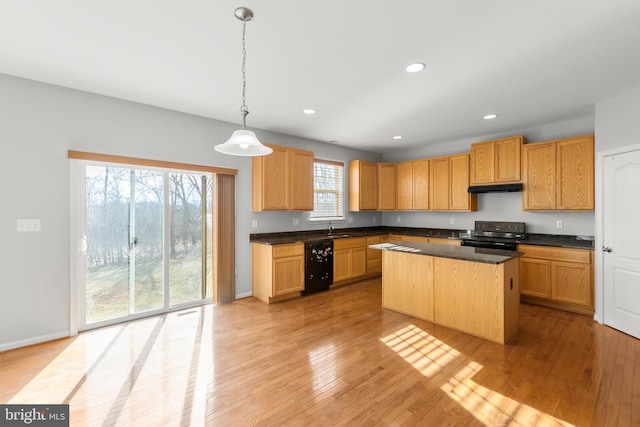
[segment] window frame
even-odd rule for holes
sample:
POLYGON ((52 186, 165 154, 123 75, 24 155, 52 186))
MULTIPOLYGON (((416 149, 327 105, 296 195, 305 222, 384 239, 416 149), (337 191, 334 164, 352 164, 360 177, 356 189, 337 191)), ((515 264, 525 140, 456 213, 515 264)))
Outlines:
POLYGON ((313 223, 330 222, 338 222, 347 220, 345 208, 346 204, 345 195, 345 184, 346 186, 345 174, 346 162, 326 159, 314 158, 314 178, 313 182, 314 186, 313 190, 314 206, 314 211, 309 212, 308 217, 308 221, 313 223), (340 176, 341 184, 339 190, 320 189, 316 189, 315 182, 315 167, 316 163, 332 165, 341 167, 341 178, 340 176), (338 194, 337 200, 340 206, 336 206, 341 209, 341 216, 314 216, 315 208, 316 192, 317 190, 326 193, 334 192, 338 194))

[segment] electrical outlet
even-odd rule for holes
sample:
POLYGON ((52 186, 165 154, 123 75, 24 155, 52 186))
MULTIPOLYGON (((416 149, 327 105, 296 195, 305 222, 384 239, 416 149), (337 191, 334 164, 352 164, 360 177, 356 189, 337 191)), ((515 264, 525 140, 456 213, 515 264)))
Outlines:
POLYGON ((561 220, 557 220, 556 223, 556 228, 561 229, 564 227, 563 221, 561 220))
POLYGON ((295 225, 299 225, 299 218, 293 218, 292 220, 292 224, 295 225))
POLYGON ((401 223, 401 217, 399 216, 398 215, 396 219, 397 223, 401 223))
POLYGON ((452 225, 456 222, 455 221, 454 218, 450 218, 449 220, 449 224, 452 225))
POLYGON ((351 223, 349 224, 353 223, 353 217, 348 217, 348 223, 351 223))
POLYGON ((253 219, 252 222, 252 226, 253 228, 257 228, 258 226, 258 221, 257 219, 253 219))
POLYGON ((39 219, 17 219, 17 232, 35 232, 41 230, 41 223, 39 219))
POLYGON ((375 215, 374 214, 372 221, 375 223, 377 219, 375 215))

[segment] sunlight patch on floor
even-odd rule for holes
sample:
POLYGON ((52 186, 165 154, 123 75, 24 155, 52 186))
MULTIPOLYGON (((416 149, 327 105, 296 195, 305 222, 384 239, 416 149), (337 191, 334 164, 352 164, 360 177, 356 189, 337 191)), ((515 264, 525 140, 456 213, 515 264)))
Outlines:
MULTIPOLYGON (((476 383, 472 379, 484 366, 472 361, 465 366, 440 387, 449 397, 459 404, 479 421, 487 425, 506 425, 523 426, 540 425, 572 427, 573 425, 539 411, 532 407, 509 398, 476 383)), ((382 338, 381 341, 403 358, 427 378, 442 370, 461 355, 458 351, 414 325, 410 324, 382 338)))
POLYGON ((441 370, 461 354, 459 352, 412 324, 410 324, 385 337, 380 340, 401 356, 415 368, 424 375, 428 377, 441 370))

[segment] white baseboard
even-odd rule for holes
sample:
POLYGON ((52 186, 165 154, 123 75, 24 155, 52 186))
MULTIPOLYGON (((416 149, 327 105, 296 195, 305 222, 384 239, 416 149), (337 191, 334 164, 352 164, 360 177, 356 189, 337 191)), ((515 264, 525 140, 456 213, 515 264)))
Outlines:
POLYGON ((247 293, 237 294, 235 295, 235 299, 239 299, 248 297, 252 296, 252 292, 245 292, 247 293))
POLYGON ((28 346, 58 339, 70 337, 70 331, 64 331, 40 336, 18 341, 0 344, 0 352, 28 346))

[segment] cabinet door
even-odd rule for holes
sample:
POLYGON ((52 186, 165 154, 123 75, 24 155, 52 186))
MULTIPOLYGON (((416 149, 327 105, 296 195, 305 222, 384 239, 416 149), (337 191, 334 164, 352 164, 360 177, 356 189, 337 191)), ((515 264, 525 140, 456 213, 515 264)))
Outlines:
POLYGON ((392 210, 396 209, 396 190, 397 186, 396 167, 396 163, 378 163, 378 210, 392 210))
POLYGON ((413 162, 402 162, 397 164, 397 210, 409 210, 413 208, 413 162))
POLYGON ((339 281, 348 279, 350 276, 350 249, 342 249, 338 250, 334 250, 334 282, 339 282, 339 281))
POLYGON ((495 141, 495 178, 495 182, 501 183, 506 182, 521 182, 521 150, 523 137, 519 136, 512 138, 504 139, 495 141))
POLYGON ((369 162, 356 160, 349 163, 349 211, 372 210, 377 209, 377 164, 373 162, 369 162))
POLYGON ((381 272, 381 267, 382 251, 377 249, 372 249, 368 246, 381 243, 382 239, 381 236, 368 236, 366 239, 366 244, 367 246, 366 251, 367 257, 366 274, 376 274, 381 272))
POLYGON ((450 164, 449 169, 450 179, 449 210, 466 210, 468 211, 476 210, 475 201, 477 196, 468 193, 469 181, 469 154, 451 156, 449 160, 450 164))
POLYGON ((427 210, 429 207, 429 159, 424 159, 412 162, 413 185, 412 208, 418 210, 427 210))
POLYGON ((588 307, 592 306, 591 285, 591 266, 588 264, 580 264, 576 263, 551 261, 552 275, 552 298, 553 300, 583 305, 588 307))
POLYGON ((252 158, 252 180, 253 184, 252 195, 252 206, 254 211, 273 210, 287 210, 288 206, 287 167, 287 151, 285 147, 270 145, 273 150, 272 154, 252 158))
POLYGON ((441 158, 435 158, 430 160, 429 200, 429 205, 431 210, 449 210, 449 160, 446 156, 441 158))
POLYGON ((594 145, 593 136, 557 141, 557 208, 571 210, 594 210, 594 145))
POLYGON ((495 175, 494 177, 496 154, 495 156, 495 144, 491 141, 489 142, 477 143, 471 144, 471 150, 470 181, 471 185, 477 185, 490 184, 495 181, 495 175))
POLYGON ((357 248, 350 249, 350 278, 360 277, 366 275, 366 268, 367 264, 366 253, 366 247, 361 247, 357 248))
POLYGON ((522 147, 523 159, 523 210, 552 210, 556 208, 556 147, 554 142, 542 143, 527 144, 522 147))
POLYGON ((551 270, 549 261, 531 258, 521 257, 520 260, 520 290, 521 294, 529 295, 537 297, 550 298, 551 296, 551 270))
POLYGON ((273 295, 275 296, 296 291, 300 291, 304 289, 304 256, 293 256, 291 257, 275 258, 273 261, 273 295))
POLYGON ((289 209, 294 210, 300 210, 313 211, 314 207, 313 183, 314 167, 314 153, 310 151, 294 149, 288 151, 289 157, 289 192, 290 196, 289 209))

